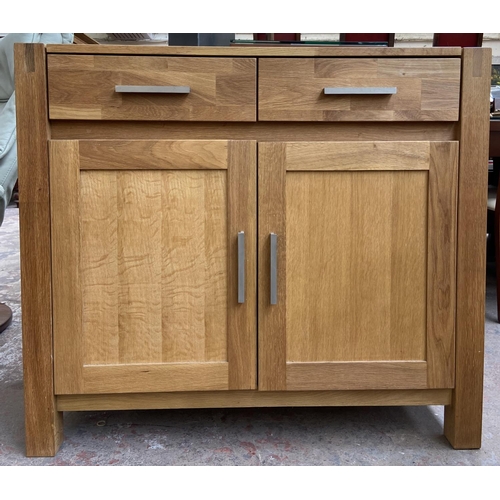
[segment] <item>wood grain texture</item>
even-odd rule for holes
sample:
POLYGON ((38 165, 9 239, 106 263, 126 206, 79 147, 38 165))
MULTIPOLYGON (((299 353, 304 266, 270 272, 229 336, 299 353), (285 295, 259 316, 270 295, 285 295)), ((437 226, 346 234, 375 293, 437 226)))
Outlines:
POLYGON ((81 170, 108 170, 172 169, 176 170, 183 169, 227 169, 227 141, 175 141, 141 140, 119 141, 107 140, 95 141, 79 141, 80 165, 81 170))
POLYGON ((162 266, 163 338, 163 360, 170 362, 184 362, 193 361, 206 362, 227 360, 228 310, 227 306, 228 286, 228 258, 227 235, 228 228, 227 183, 226 173, 221 171, 180 171, 176 172, 164 172, 170 177, 164 185, 162 205, 164 209, 161 250, 163 254, 162 266))
POLYGON ((427 171, 393 172, 338 172, 333 164, 331 172, 286 172, 286 202, 287 308, 286 329, 287 361, 318 362, 325 361, 424 360, 426 331, 427 171))
POLYGON ((228 362, 223 362, 204 363, 140 364, 122 365, 88 366, 84 367, 84 393, 108 394, 131 392, 164 392, 197 390, 195 391, 211 390, 228 390, 228 362))
POLYGON ((428 248, 427 313, 428 317, 427 328, 427 344, 428 384, 429 388, 450 388, 454 387, 455 371, 455 322, 456 290, 456 220, 458 169, 458 142, 441 143, 435 142, 431 144, 431 165, 429 173, 428 228, 428 248))
POLYGON ((81 228, 81 273, 83 318, 82 323, 82 333, 84 345, 84 358, 82 362, 86 364, 110 364, 119 362, 120 343, 119 328, 119 278, 117 245, 118 247, 118 221, 117 217, 119 185, 118 180, 119 173, 115 171, 104 171, 100 172, 80 172, 80 195, 81 205, 80 210, 81 228))
POLYGON ((258 208, 259 214, 258 235, 258 282, 259 286, 258 299, 258 340, 259 391, 286 390, 286 338, 284 334, 286 322, 286 233, 285 153, 286 145, 281 143, 260 143, 258 147, 258 208), (278 243, 277 253, 278 265, 278 303, 270 306, 270 233, 277 233, 278 243))
POLYGON ((95 121, 91 122, 58 120, 51 123, 52 137, 58 139, 113 139, 117 140, 130 139, 173 139, 184 140, 188 137, 193 140, 220 139, 270 141, 330 141, 334 138, 338 141, 430 141, 446 141, 458 139, 458 125, 453 122, 381 122, 375 123, 365 122, 343 123, 327 122, 308 122, 306 126, 302 123, 298 122, 216 123, 190 122, 103 122, 95 121))
POLYGON ((54 389, 56 393, 80 393, 82 389, 83 344, 82 339, 82 294, 80 264, 81 239, 80 208, 80 173, 77 141, 50 141, 49 146, 50 170, 52 254, 54 357, 54 389))
POLYGON ((82 216, 84 227, 82 238, 82 269, 84 310, 89 323, 84 325, 87 348, 85 364, 105 363, 150 363, 203 362, 226 360, 227 314, 227 257, 226 242, 227 226, 226 173, 221 171, 184 170, 115 172, 114 171, 82 171, 82 216), (93 316, 106 319, 104 325, 96 328, 95 321, 89 319, 93 316))
POLYGON ((285 392, 241 391, 197 392, 118 394, 92 395, 70 395, 57 397, 57 408, 61 411, 92 411, 115 410, 184 408, 266 407, 307 406, 387 406, 416 405, 445 405, 451 402, 451 390, 376 390, 358 391, 293 391, 285 392))
POLYGON ((389 389, 427 389, 427 363, 423 361, 413 361, 411 362, 361 362, 317 363, 287 363, 287 390, 353 390, 360 389, 365 390, 374 389, 378 390, 389 389))
POLYGON ((460 81, 460 58, 450 59, 438 58, 430 60, 419 58, 368 59, 302 58, 295 59, 283 57, 260 59, 259 64, 259 120, 264 121, 452 121, 458 121, 460 81), (397 93, 393 95, 324 95, 323 90, 328 87, 397 87, 397 93))
POLYGON ((94 54, 151 55, 179 55, 248 57, 267 56, 277 57, 282 56, 288 57, 297 56, 305 57, 309 56, 324 57, 424 57, 460 57, 462 52, 458 47, 423 48, 375 47, 295 47, 256 47, 243 45, 227 47, 189 47, 159 46, 103 45, 64 45, 48 44, 47 53, 62 54, 94 54))
MULTIPOLYGON (((391 383, 389 371, 381 371, 379 376, 374 376, 369 362, 387 362, 410 367, 396 383, 404 383, 397 388, 425 388, 429 371, 429 387, 449 388, 453 386, 455 232, 456 216, 457 142, 399 143, 400 165, 395 158, 398 147, 393 143, 360 143, 361 163, 355 166, 348 153, 356 149, 357 143, 281 143, 281 159, 274 159, 274 164, 283 163, 286 171, 286 327, 275 330, 286 336, 287 388, 314 389, 314 379, 320 384, 317 389, 384 388, 378 384, 391 383), (340 374, 338 380, 328 378, 325 362, 345 362, 342 367, 352 363, 357 374, 353 380, 340 374), (363 161, 364 148, 373 150, 373 162, 363 161), (305 363, 308 367, 298 369, 291 375, 294 366, 305 363), (319 151, 317 163, 312 151, 315 147, 319 151), (345 148, 348 158, 340 154, 345 148), (359 375, 367 369, 366 378, 359 375), (416 361, 421 371, 415 372, 416 361), (309 377, 301 383, 300 376, 309 377), (383 372, 389 377, 384 383, 383 372)), ((331 369, 332 378, 337 376, 336 369, 331 369)))
POLYGON ((429 162, 430 146, 428 142, 403 142, 399 141, 373 142, 333 142, 286 142, 286 171, 307 171, 340 170, 344 171, 361 170, 429 170, 429 162))
POLYGON ((256 59, 215 58, 134 56, 48 55, 49 115, 51 119, 105 120, 158 120, 217 121, 256 121, 256 59), (123 93, 115 92, 115 85, 152 86, 190 86, 190 94, 123 93))
MULTIPOLYGON (((137 392, 141 380, 153 391, 218 390, 256 388, 256 144, 251 142, 206 141, 190 144, 186 141, 152 141, 154 147, 138 144, 145 157, 159 150, 169 162, 168 169, 132 169, 141 156, 133 153, 136 143, 109 141, 104 148, 104 156, 116 150, 111 170, 103 160, 101 169, 82 170, 81 155, 98 158, 102 141, 95 145, 73 141, 51 141, 51 161, 53 200, 53 251, 57 262, 54 266, 56 344, 57 394, 114 391, 121 384, 120 392, 137 392), (237 282, 227 274, 237 263, 232 241, 241 229, 247 234, 247 302, 237 305, 237 282), (219 170, 203 169, 203 151, 209 151, 209 159, 219 170), (175 169, 175 161, 181 150, 183 168, 175 169), (119 169, 122 160, 128 169, 119 169), (220 159, 213 158, 216 153, 222 154, 220 159)), ((157 160, 145 158, 146 164, 157 160)))
POLYGON ((54 380, 52 360, 53 355, 52 342, 51 224, 50 213, 49 166, 47 140, 50 134, 47 113, 47 94, 45 52, 44 45, 24 44, 14 44, 15 68, 19 190, 20 234, 23 367, 25 418, 26 452, 27 456, 54 456, 63 438, 62 412, 57 410, 53 389, 54 380))
POLYGON ((456 363, 455 387, 451 405, 445 408, 444 433, 455 449, 476 448, 481 447, 484 347, 484 311, 486 260, 486 243, 484 235, 486 231, 488 138, 489 126, 488 93, 490 89, 491 63, 491 49, 465 48, 463 54, 460 137, 458 199, 457 260, 456 363))
POLYGON ((256 143, 252 141, 229 141, 228 170, 228 303, 228 337, 229 389, 255 389, 257 385, 257 263, 257 198, 257 170, 256 143), (238 305, 238 260, 237 235, 241 230, 245 235, 245 303, 238 305))

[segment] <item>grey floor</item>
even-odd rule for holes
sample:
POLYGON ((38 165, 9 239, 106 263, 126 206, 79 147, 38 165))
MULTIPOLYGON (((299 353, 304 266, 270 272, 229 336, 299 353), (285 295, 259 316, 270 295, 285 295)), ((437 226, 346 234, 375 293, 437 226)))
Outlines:
POLYGON ((7 302, 15 312, 12 325, 0 335, 0 466, 7 465, 500 465, 500 369, 500 326, 496 321, 494 267, 489 266, 487 281, 486 345, 483 433, 483 446, 479 451, 454 451, 443 436, 443 407, 386 407, 192 410, 119 411, 66 413, 64 426, 65 440, 55 458, 25 458, 24 442, 23 382, 21 356, 21 327, 18 216, 18 210, 13 207, 7 209, 6 219, 0 230, 0 302, 7 302))

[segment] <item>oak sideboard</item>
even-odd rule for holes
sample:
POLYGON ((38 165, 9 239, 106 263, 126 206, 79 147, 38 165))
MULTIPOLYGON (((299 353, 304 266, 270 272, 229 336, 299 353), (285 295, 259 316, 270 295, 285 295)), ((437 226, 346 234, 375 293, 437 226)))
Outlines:
POLYGON ((26 420, 26 451, 29 456, 54 456, 63 438, 63 412, 130 409, 289 406, 445 405, 444 433, 454 448, 478 448, 481 444, 483 368, 487 174, 491 49, 481 48, 286 47, 175 47, 23 44, 15 46, 19 171, 23 349, 26 420))

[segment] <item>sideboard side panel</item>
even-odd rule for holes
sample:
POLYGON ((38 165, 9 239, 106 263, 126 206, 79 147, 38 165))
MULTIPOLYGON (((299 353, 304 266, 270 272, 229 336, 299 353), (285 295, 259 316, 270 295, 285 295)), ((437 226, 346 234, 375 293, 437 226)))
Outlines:
POLYGON ((465 48, 463 52, 460 134, 457 248, 457 305, 456 328, 456 383, 452 398, 452 404, 446 407, 444 430, 447 438, 455 449, 472 449, 481 447, 483 387, 484 340, 484 313, 486 258, 486 219, 488 147, 489 127, 488 94, 490 90, 491 58, 491 49, 465 48))
POLYGON ((50 200, 49 181, 48 146, 49 128, 47 110, 46 56, 44 44, 16 44, 15 49, 15 73, 17 109, 17 125, 20 209, 20 234, 23 348, 25 405, 26 449, 27 456, 54 456, 62 440, 62 412, 57 411, 53 387, 51 251, 50 200))

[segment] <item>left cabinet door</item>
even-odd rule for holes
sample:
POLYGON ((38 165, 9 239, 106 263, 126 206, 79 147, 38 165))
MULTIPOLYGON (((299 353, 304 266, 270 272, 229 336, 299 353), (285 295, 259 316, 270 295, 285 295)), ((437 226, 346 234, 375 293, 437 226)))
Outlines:
POLYGON ((50 144, 50 170, 55 394, 193 391, 256 388, 256 143, 252 141, 84 140, 52 140, 50 144))

